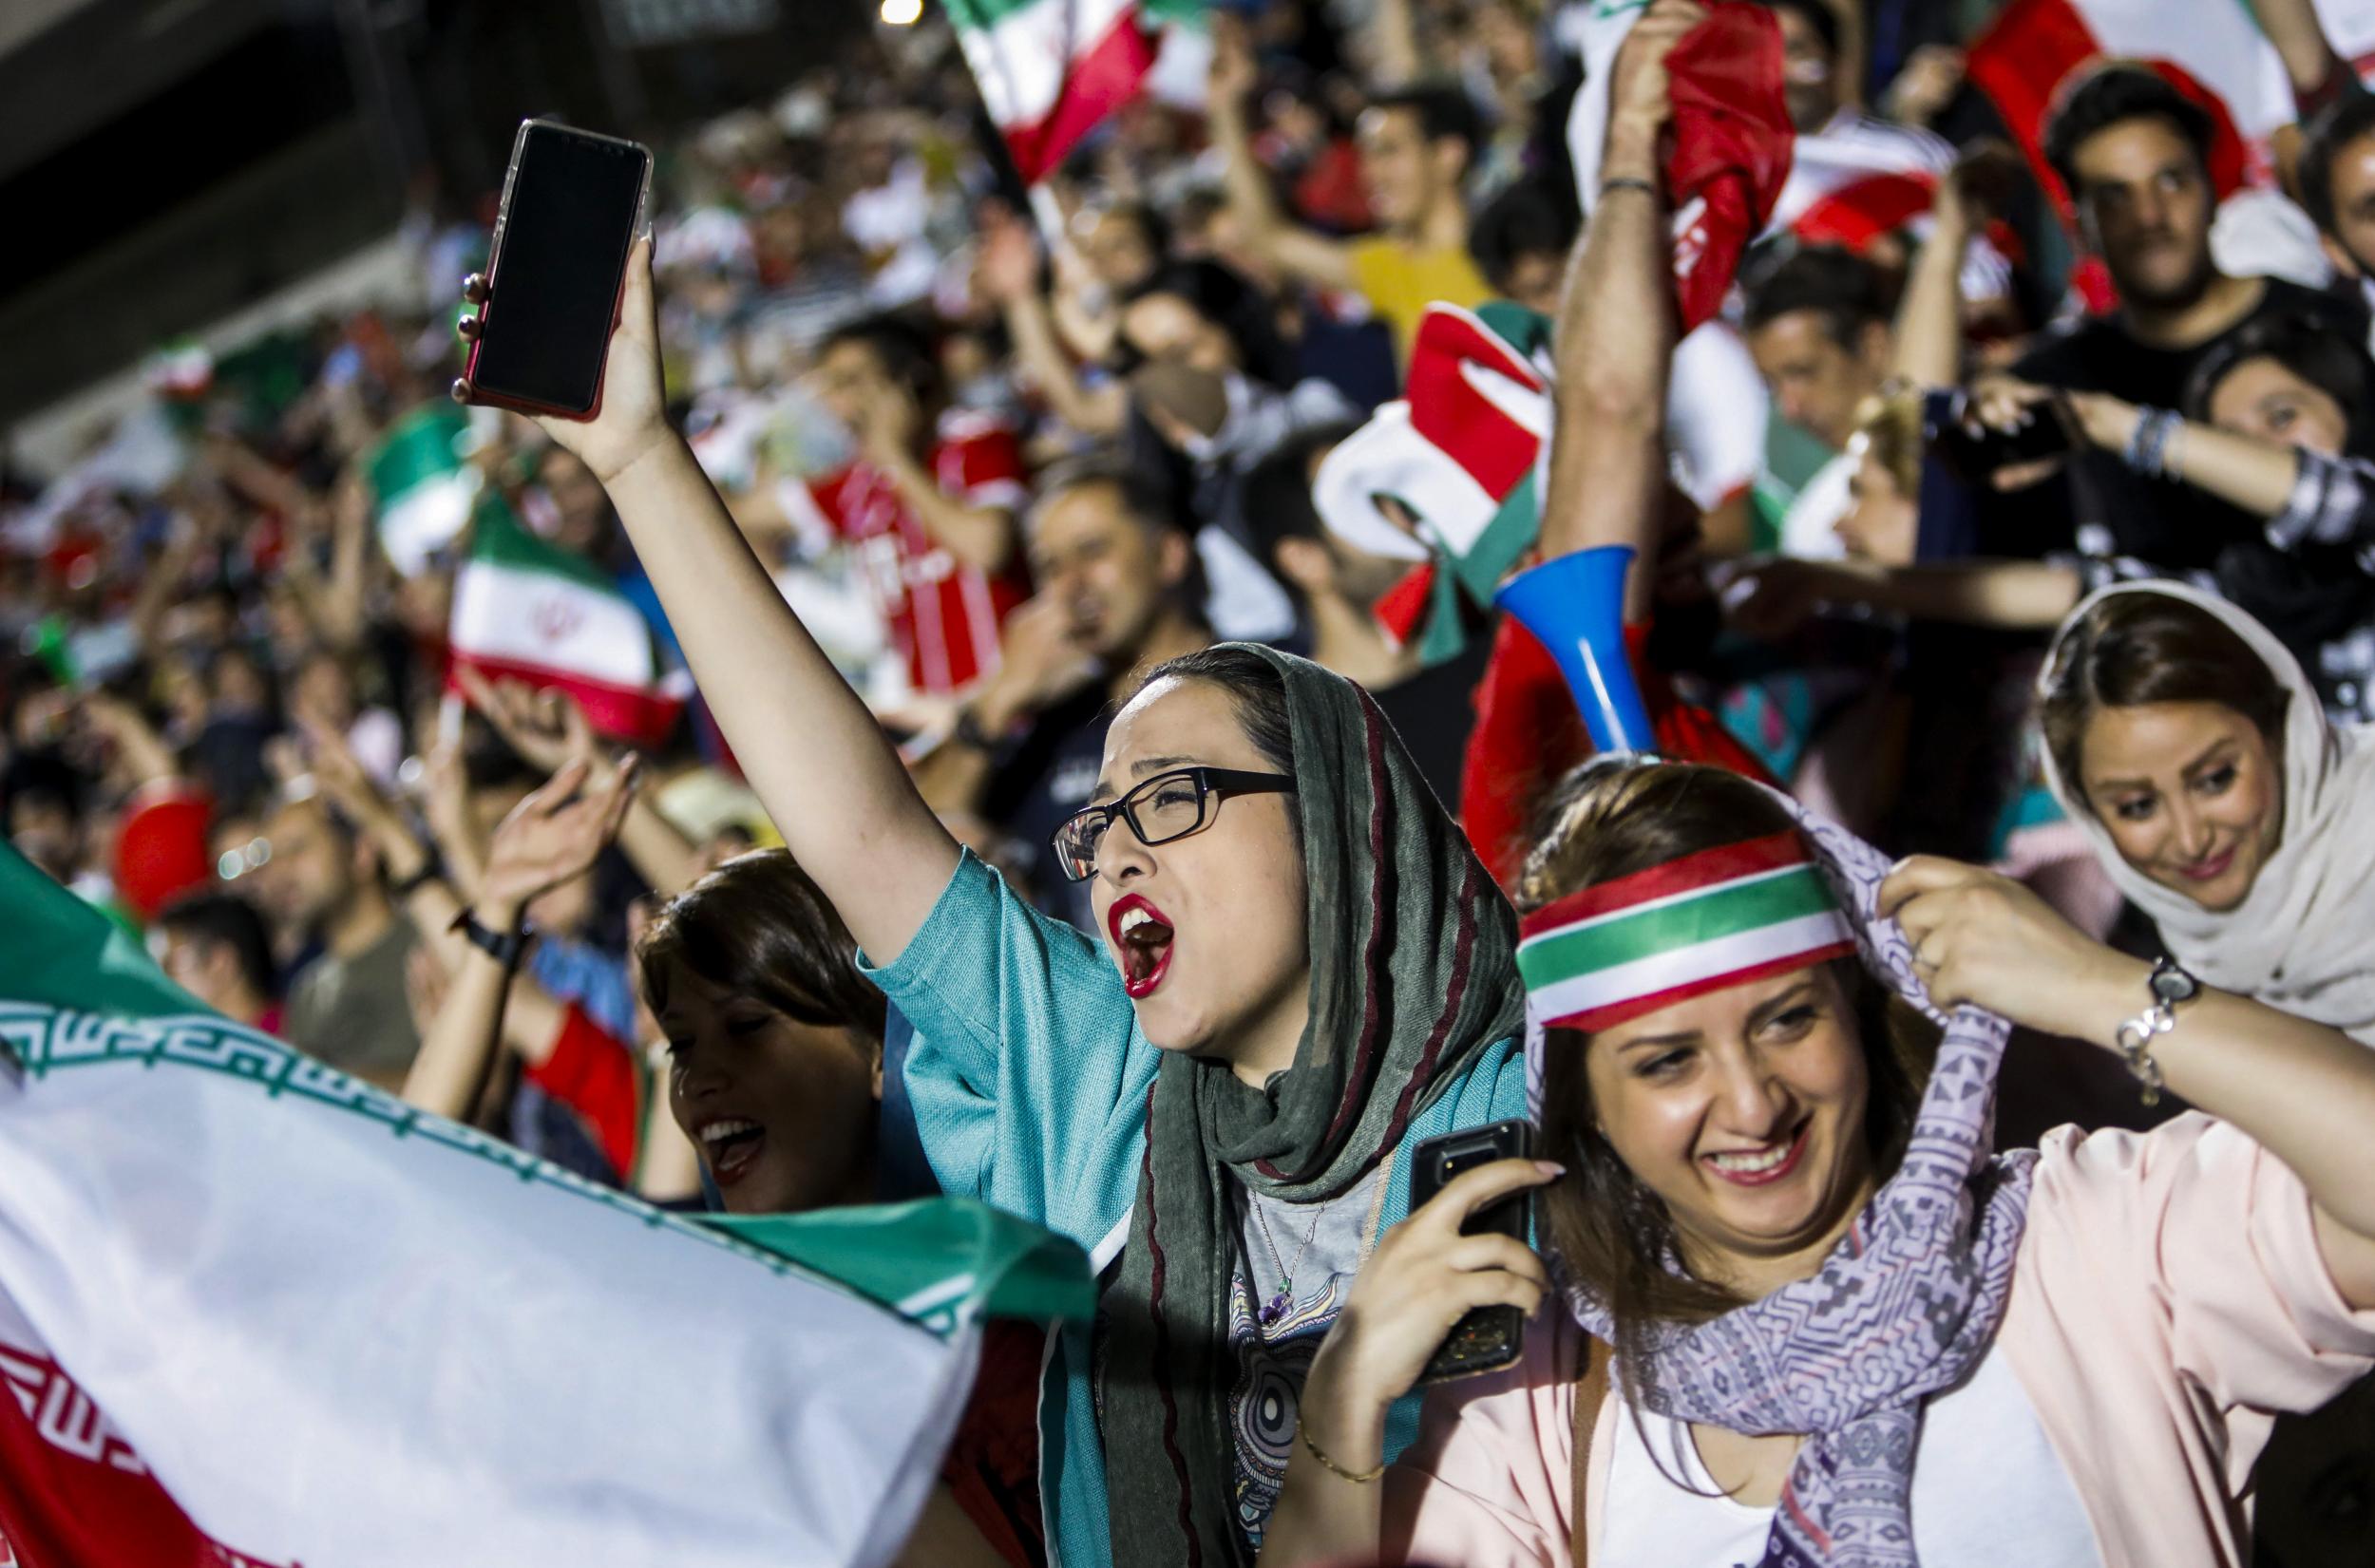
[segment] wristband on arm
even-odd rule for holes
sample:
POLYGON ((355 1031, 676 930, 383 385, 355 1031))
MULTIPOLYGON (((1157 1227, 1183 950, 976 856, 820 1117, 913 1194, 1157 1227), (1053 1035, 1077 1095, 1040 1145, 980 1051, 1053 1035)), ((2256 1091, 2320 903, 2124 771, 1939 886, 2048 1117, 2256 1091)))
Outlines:
POLYGON ((449 929, 465 935, 471 945, 498 960, 507 969, 515 967, 536 933, 526 928, 502 933, 495 932, 478 919, 474 910, 466 908, 457 916, 449 929))

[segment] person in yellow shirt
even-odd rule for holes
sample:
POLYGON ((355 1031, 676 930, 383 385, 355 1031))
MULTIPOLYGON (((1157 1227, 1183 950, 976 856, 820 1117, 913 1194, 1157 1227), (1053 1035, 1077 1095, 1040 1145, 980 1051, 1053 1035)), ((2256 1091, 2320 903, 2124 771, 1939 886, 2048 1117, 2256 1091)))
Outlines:
POLYGON ((1357 127, 1362 180, 1378 230, 1353 240, 1330 236, 1299 225, 1282 210, 1252 148, 1245 105, 1259 72, 1244 29, 1215 23, 1210 107, 1212 138, 1226 159, 1226 197, 1246 246, 1279 271, 1314 287, 1358 291, 1389 327, 1405 364, 1425 306, 1438 299, 1472 308, 1494 296, 1467 250, 1469 221, 1461 190, 1478 137, 1475 114, 1461 89, 1453 85, 1411 85, 1373 96, 1357 127))

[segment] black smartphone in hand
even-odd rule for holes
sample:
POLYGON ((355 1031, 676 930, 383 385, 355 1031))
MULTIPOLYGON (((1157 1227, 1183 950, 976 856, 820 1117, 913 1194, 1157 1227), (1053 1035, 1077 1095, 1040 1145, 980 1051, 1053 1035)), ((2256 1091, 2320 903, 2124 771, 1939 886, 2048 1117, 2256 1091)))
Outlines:
MULTIPOLYGON (((1413 1151, 1410 1208, 1415 1213, 1462 1173, 1503 1160, 1530 1158, 1533 1128, 1526 1120, 1509 1120, 1428 1140, 1413 1151)), ((1521 1356, 1525 1314, 1512 1306, 1473 1309, 1460 1318, 1421 1374, 1422 1384, 1462 1377, 1508 1367, 1521 1356)), ((1533 1188, 1524 1189, 1474 1212, 1462 1227, 1462 1235, 1499 1234, 1530 1244, 1533 1188)))
POLYGON ((1924 397, 1925 456, 1943 464, 1953 477, 1966 483, 1986 484, 1999 469, 2067 454, 2075 446, 2067 417, 2056 402, 2047 402, 2030 409, 2027 423, 2007 432, 1982 425, 1972 408, 1968 394, 1959 388, 1928 392, 1924 397))
POLYGON ((544 120, 528 120, 520 125, 494 233, 486 275, 488 293, 466 371, 471 401, 528 413, 586 420, 598 414, 608 345, 620 307, 629 253, 642 226, 653 161, 648 147, 544 120))

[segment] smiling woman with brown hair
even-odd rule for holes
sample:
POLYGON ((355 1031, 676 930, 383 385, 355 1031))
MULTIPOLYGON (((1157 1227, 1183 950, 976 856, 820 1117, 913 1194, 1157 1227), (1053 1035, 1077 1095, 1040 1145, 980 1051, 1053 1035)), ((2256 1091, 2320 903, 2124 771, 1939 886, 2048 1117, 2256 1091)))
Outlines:
POLYGON ((1972 1568, 2248 1560, 2247 1477, 2276 1412, 2312 1409, 2375 1364, 2375 1153, 2360 1132, 2375 1109, 2375 1059, 2341 1033, 2100 947, 2004 878, 1935 858, 1899 862, 1735 774, 1620 755, 1571 772, 1547 807, 1517 894, 1545 1164, 1510 1160, 1464 1173, 1378 1246, 1308 1377, 1303 1410, 1321 1461, 1295 1462, 1261 1564, 1458 1561, 1474 1568, 1972 1568), (1386 1408, 1419 1373, 1461 1295, 1508 1239, 1459 1234, 1474 1207, 1537 1186, 1555 1290, 1515 1369, 1432 1391, 1416 1444, 1386 1463, 1386 1408), (2147 1134, 2058 1128, 2035 1149, 1991 1154, 1992 1084, 2014 1023, 2127 1057, 2132 1071, 2199 1107, 2147 1134))
POLYGON ((2270 631, 2227 601, 2173 582, 2113 586, 2081 604, 2060 632, 2039 687, 2048 781, 2067 816, 2080 824, 2118 890, 2154 919, 2171 954, 2208 980, 2375 1043, 2375 750, 2364 727, 2333 726, 2301 666, 2270 631))

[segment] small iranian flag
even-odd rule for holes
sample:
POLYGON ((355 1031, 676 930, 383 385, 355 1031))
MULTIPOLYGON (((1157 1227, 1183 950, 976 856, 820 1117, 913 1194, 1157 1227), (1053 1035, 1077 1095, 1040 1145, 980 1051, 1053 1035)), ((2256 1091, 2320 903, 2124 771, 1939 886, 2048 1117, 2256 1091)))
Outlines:
POLYGON ((399 572, 409 578, 426 571, 433 555, 452 541, 468 522, 482 483, 479 472, 467 463, 471 430, 468 413, 447 403, 423 406, 398 422, 365 460, 365 470, 375 498, 378 531, 384 551, 399 572))
POLYGON ((1139 0, 946 0, 947 10, 992 120, 1005 141, 1016 169, 1026 185, 1039 185, 1088 133, 1136 92, 1154 63, 1160 43, 1149 8, 1139 0))
POLYGON ((665 669, 652 626, 607 575, 583 557, 531 534, 497 498, 489 495, 478 508, 469 554, 455 582, 449 634, 453 665, 474 669, 490 679, 513 679, 564 690, 580 702, 597 731, 647 748, 665 741, 692 692, 689 676, 665 669))
POLYGON ((217 1015, 171 986, 129 937, 0 843, 0 1559, 31 1568, 384 1568, 391 1564, 575 1568, 886 1563, 901 1550, 970 1388, 983 1317, 1077 1318, 1092 1307, 1085 1257, 1074 1244, 971 1202, 940 1201, 763 1219, 692 1220, 593 1186, 474 1131, 427 1115, 217 1015))

